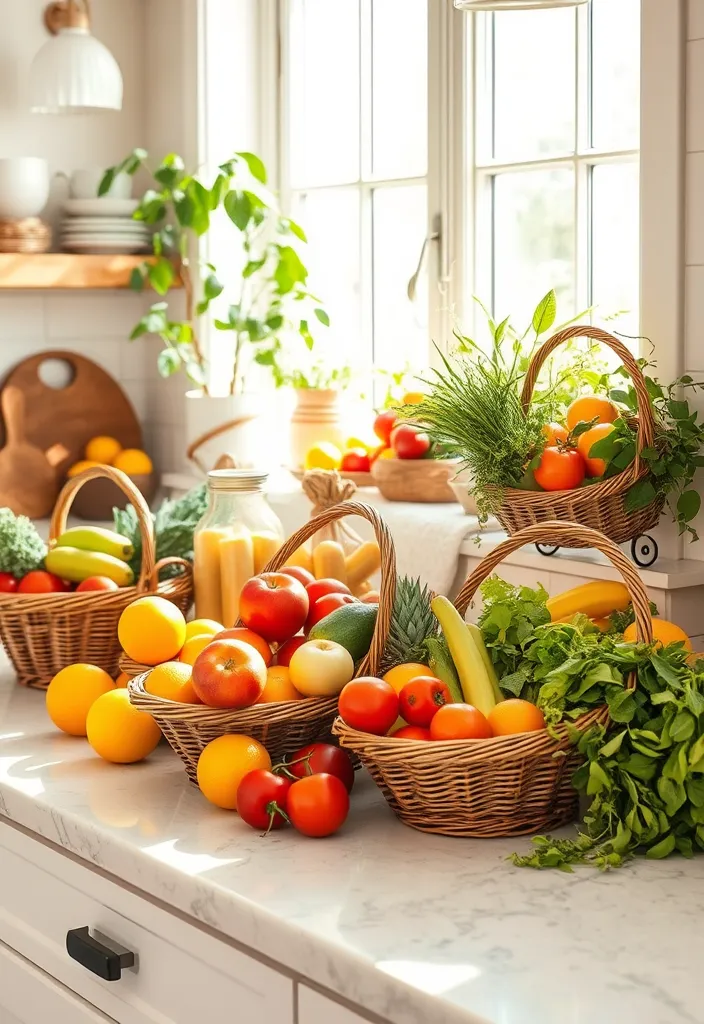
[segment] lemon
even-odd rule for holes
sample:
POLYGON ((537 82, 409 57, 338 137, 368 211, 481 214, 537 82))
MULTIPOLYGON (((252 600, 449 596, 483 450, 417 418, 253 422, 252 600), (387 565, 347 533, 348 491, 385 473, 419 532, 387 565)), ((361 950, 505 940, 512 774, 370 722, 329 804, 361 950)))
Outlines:
POLYGON ((237 810, 237 791, 244 776, 255 769, 271 769, 271 758, 263 745, 249 736, 237 734, 219 736, 206 745, 199 758, 197 768, 197 780, 202 793, 210 802, 224 809, 237 810))
POLYGON ((87 443, 85 451, 85 456, 87 460, 99 463, 111 465, 122 450, 122 446, 115 438, 107 436, 96 436, 87 443))
POLYGON ((340 449, 330 442, 319 442, 308 450, 305 460, 305 467, 307 470, 312 469, 335 470, 340 466, 342 455, 340 449))
POLYGON ((138 449, 124 449, 115 458, 113 463, 114 467, 124 472, 129 476, 144 475, 150 474, 153 470, 153 464, 149 456, 144 452, 138 449))
POLYGON ((96 753, 104 759, 114 763, 133 763, 141 760, 150 754, 158 744, 161 734, 159 727, 150 715, 136 708, 130 703, 128 691, 124 689, 115 689, 110 692, 105 693, 95 701, 88 712, 87 723, 87 734, 88 742, 96 753))
POLYGON ((63 731, 73 736, 85 736, 87 715, 92 704, 102 695, 115 689, 115 684, 107 672, 97 666, 83 663, 77 663, 63 668, 53 678, 46 691, 46 705, 48 714, 54 724, 63 731))
POLYGON ((97 466, 99 463, 87 460, 81 460, 70 467, 67 472, 67 476, 70 478, 75 476, 87 469, 97 466))

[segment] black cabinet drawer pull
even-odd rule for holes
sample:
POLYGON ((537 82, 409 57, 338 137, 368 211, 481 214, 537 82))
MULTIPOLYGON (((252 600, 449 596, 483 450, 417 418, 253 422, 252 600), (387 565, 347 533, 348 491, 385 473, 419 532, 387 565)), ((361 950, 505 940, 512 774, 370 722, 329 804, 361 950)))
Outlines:
POLYGON ((116 943, 107 944, 90 935, 88 926, 76 929, 68 930, 66 937, 66 948, 69 956, 95 975, 107 981, 118 981, 121 977, 122 970, 133 967, 135 963, 135 957, 134 953, 121 947, 116 943))

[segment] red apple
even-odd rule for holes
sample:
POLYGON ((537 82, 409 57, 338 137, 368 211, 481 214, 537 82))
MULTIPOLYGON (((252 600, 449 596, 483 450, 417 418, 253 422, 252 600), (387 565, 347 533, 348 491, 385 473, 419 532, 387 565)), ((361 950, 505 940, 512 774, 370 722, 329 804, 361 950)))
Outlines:
POLYGON ((428 434, 420 428, 407 423, 404 423, 394 429, 391 435, 391 445, 395 452, 397 457, 401 459, 422 459, 430 449, 430 440, 428 434))
POLYGON ((263 573, 245 583, 240 598, 240 618, 246 626, 269 642, 284 642, 296 634, 304 625, 309 610, 309 600, 306 590, 300 582, 289 575, 281 573, 263 573))
POLYGON ((302 644, 306 642, 306 637, 302 634, 293 637, 287 641, 278 649, 276 657, 276 662, 278 666, 288 667, 290 663, 291 658, 295 652, 302 644))
POLYGON ((263 659, 255 648, 238 640, 213 640, 198 656, 193 666, 191 682, 198 697, 207 706, 223 708, 246 708, 256 703, 264 689, 267 677, 267 669, 263 659))
POLYGON ((119 589, 118 584, 108 577, 100 576, 93 576, 82 581, 76 588, 76 592, 105 591, 115 591, 119 589))
POLYGON ((295 566, 285 566, 279 571, 296 579, 305 587, 314 582, 315 578, 313 574, 303 567, 295 566))
POLYGON ((390 442, 391 433, 398 418, 397 412, 391 410, 387 410, 377 415, 373 426, 374 432, 379 439, 383 442, 385 446, 389 446, 390 442))
POLYGON ((330 578, 323 578, 310 583, 306 589, 311 608, 319 598, 329 594, 351 594, 349 588, 338 580, 330 578))
POLYGON ((349 594, 343 594, 336 593, 325 595, 317 600, 310 608, 305 627, 306 634, 312 627, 334 611, 346 604, 358 603, 357 599, 349 594))
POLYGON ((233 627, 220 632, 213 637, 213 640, 236 640, 247 644, 256 649, 263 659, 267 668, 273 660, 273 655, 268 643, 260 636, 247 628, 241 627, 233 627))

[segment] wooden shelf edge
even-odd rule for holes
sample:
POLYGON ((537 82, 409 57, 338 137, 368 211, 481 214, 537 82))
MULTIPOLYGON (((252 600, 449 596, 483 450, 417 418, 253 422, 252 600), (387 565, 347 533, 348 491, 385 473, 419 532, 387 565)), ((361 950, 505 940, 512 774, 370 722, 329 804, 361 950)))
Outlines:
MULTIPOLYGON (((60 253, 34 254, 14 254, 0 253, 0 290, 86 289, 128 289, 131 272, 144 261, 144 257, 136 255, 84 255, 60 253)), ((180 287, 180 281, 174 285, 180 287)))

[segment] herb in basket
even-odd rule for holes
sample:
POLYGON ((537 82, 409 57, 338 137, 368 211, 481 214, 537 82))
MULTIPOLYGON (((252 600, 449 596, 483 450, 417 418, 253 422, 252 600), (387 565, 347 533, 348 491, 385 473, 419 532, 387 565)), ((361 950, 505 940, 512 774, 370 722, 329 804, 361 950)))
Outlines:
MULTIPOLYGON (((166 499, 153 517, 156 547, 156 561, 168 557, 179 557, 193 562, 193 533, 207 506, 206 487, 202 485, 192 490, 180 499, 174 500, 166 499)), ((122 509, 113 509, 114 526, 116 531, 130 540, 134 546, 134 556, 129 563, 137 578, 141 565, 142 551, 141 534, 135 510, 131 504, 122 509)), ((168 565, 161 571, 161 578, 165 579, 179 574, 182 570, 177 566, 168 565)))

